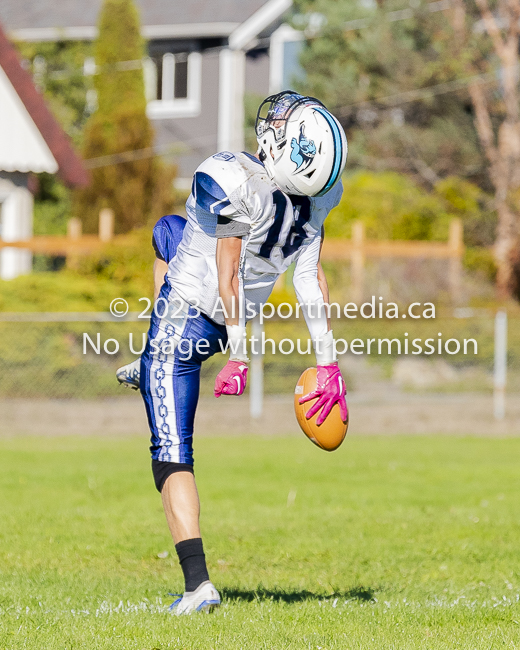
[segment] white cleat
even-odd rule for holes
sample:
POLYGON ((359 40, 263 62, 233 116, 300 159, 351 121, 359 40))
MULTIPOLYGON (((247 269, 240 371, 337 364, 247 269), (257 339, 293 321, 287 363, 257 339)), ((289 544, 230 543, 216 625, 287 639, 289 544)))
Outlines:
POLYGON ((220 596, 213 584, 209 581, 204 581, 194 592, 185 592, 182 597, 177 600, 169 607, 169 611, 173 612, 176 616, 184 615, 188 615, 194 612, 201 612, 210 613, 214 609, 220 606, 220 596))
POLYGON ((141 358, 139 357, 138 359, 120 368, 116 372, 116 377, 120 384, 126 387, 128 387, 134 390, 138 390, 140 385, 140 370, 141 358))

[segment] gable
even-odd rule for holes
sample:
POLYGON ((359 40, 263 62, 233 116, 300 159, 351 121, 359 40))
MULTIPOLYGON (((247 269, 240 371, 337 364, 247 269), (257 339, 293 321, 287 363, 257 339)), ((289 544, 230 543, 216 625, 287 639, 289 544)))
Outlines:
POLYGON ((0 170, 11 172, 15 171, 24 172, 43 172, 56 173, 58 169, 58 164, 50 149, 3 69, 0 66, 0 141, 3 145, 0 149, 0 170))
POLYGON ((1 155, 5 158, 7 164, 28 167, 33 166, 37 169, 46 169, 51 167, 59 173, 64 182, 71 186, 80 186, 88 183, 88 175, 81 161, 75 153, 66 134, 51 113, 42 96, 36 89, 29 73, 22 67, 17 53, 5 35, 0 24, 0 67, 2 71, 2 94, 3 100, 0 105, 2 143, 4 150, 1 155), (21 139, 18 140, 14 124, 20 129, 21 139), (34 163, 28 155, 29 151, 34 157, 34 163), (33 126, 38 131, 35 135, 33 126), (20 111, 20 103, 24 109, 20 111), (58 169, 53 165, 52 158, 58 169), (3 143, 9 143, 9 148, 3 143))

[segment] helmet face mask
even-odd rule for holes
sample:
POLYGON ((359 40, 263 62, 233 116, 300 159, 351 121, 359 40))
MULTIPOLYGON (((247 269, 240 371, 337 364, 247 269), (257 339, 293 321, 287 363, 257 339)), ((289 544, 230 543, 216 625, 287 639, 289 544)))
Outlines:
POLYGON ((300 95, 292 91, 281 91, 283 92, 268 97, 263 101, 258 110, 255 127, 256 134, 258 139, 265 134, 268 129, 272 130, 277 143, 285 139, 287 123, 291 115, 297 108, 303 104, 314 104, 322 106, 324 105, 317 99, 300 95))
POLYGON ((264 99, 258 110, 255 127, 259 149, 258 153, 271 179, 284 191, 290 194, 313 196, 323 195, 332 188, 341 175, 346 161, 347 149, 346 137, 341 126, 320 101, 314 98, 300 95, 292 91, 285 91, 264 99))

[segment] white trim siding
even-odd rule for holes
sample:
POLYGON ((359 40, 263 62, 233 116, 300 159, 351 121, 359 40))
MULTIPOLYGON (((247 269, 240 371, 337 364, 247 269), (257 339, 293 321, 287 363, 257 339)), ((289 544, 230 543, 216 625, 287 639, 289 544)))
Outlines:
POLYGON ((233 110, 232 104, 233 68, 233 52, 229 48, 225 48, 220 51, 219 60, 219 88, 218 111, 218 152, 231 149, 232 130, 231 117, 233 110))
POLYGON ((269 0, 263 6, 238 27, 229 37, 229 45, 231 49, 243 49, 261 33, 266 28, 270 25, 292 6, 292 0, 269 0))
POLYGON ((218 122, 218 150, 223 151, 227 150, 232 151, 242 150, 244 146, 244 106, 245 64, 245 53, 239 50, 235 51, 225 47, 220 53, 219 78, 220 76, 219 91, 218 122))
POLYGON ((229 37, 229 47, 220 51, 219 107, 218 118, 218 151, 228 150, 233 151, 242 150, 244 146, 244 103, 245 81, 245 51, 248 45, 255 41, 259 34, 275 21, 292 6, 292 0, 269 0, 265 4, 231 33, 229 37))
POLYGON ((0 180, 0 238, 5 242, 14 242, 29 239, 32 233, 33 196, 30 191, 25 187, 21 185, 17 185, 4 175, 0 180))
POLYGON ((175 99, 174 93, 175 71, 175 56, 171 53, 165 53, 162 58, 162 84, 161 103, 168 102, 173 102, 175 99))
POLYGON ((142 33, 145 38, 150 39, 202 37, 227 37, 238 27, 239 23, 229 22, 221 22, 217 23, 203 23, 183 24, 161 25, 144 25, 142 28, 142 33))
MULTIPOLYGON (((29 239, 32 234, 33 197, 29 190, 24 186, 16 183, 11 180, 10 175, 4 173, 0 179, 0 238, 5 242, 12 242, 29 239)), ((19 275, 29 273, 32 269, 32 253, 27 250, 16 248, 5 247, 0 250, 0 279, 5 280, 11 280, 19 275)), ((18 183, 25 175, 15 174, 18 183)))
MULTIPOLYGON (((204 37, 227 37, 239 27, 240 23, 230 22, 217 22, 213 23, 195 23, 160 25, 142 25, 142 34, 145 38, 150 39, 204 37)), ((97 26, 59 27, 24 28, 9 30, 9 37, 14 40, 33 42, 72 40, 84 40, 91 41, 97 39, 98 31, 97 26)))

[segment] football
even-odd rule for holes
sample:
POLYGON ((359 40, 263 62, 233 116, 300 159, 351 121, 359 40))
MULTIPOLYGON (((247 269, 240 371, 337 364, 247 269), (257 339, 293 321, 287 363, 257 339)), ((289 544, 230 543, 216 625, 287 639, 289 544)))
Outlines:
POLYGON ((340 415, 339 405, 335 404, 325 421, 319 426, 315 423, 319 412, 308 420, 305 415, 309 409, 317 400, 310 400, 304 404, 299 405, 299 399, 316 389, 317 375, 317 368, 307 368, 300 377, 295 388, 294 405, 296 417, 302 430, 309 439, 320 448, 329 451, 333 451, 339 447, 343 441, 347 432, 348 426, 348 422, 343 422, 340 415))

